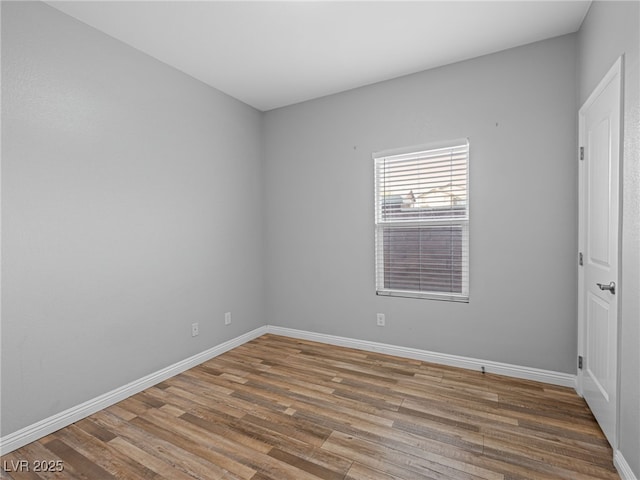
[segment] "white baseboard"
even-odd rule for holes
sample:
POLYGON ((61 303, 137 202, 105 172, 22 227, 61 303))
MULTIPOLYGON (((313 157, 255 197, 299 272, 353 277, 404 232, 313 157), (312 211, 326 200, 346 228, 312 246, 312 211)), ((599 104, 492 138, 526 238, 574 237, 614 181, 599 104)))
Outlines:
POLYGON ((266 333, 267 327, 263 326, 181 361, 97 397, 0 438, 0 454, 4 455, 23 446, 84 418, 96 412, 112 405, 163 381, 258 337, 266 333))
POLYGON ((576 389, 576 375, 508 364, 423 350, 380 343, 305 331, 275 326, 267 326, 268 333, 352 348, 376 352, 450 366, 479 371, 484 367, 486 372, 567 387, 576 389))
POLYGON ((622 480, 638 480, 638 478, 633 472, 631 468, 622 454, 620 450, 616 450, 614 454, 614 464, 619 473, 622 480))

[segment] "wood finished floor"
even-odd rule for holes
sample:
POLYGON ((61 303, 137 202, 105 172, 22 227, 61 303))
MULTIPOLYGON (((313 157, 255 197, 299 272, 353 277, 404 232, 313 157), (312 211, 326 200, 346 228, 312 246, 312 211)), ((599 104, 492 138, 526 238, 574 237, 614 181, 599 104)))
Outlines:
POLYGON ((571 389, 437 365, 384 355, 270 335, 263 336, 63 429, 2 457, 3 479, 124 479, 189 480, 197 479, 294 480, 388 480, 457 479, 463 480, 572 479, 619 479, 612 464, 612 451, 584 402, 571 389), (63 472, 34 473, 34 461, 62 461, 63 472), (30 471, 14 467, 27 460, 30 471))

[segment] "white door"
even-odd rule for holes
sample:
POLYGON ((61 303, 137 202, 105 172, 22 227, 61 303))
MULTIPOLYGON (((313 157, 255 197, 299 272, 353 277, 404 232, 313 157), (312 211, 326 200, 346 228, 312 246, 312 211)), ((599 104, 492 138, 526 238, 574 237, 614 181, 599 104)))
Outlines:
POLYGON ((579 232, 579 245, 582 256, 579 272, 579 354, 582 358, 582 369, 578 372, 579 388, 611 445, 616 449, 617 414, 617 362, 619 277, 618 273, 619 217, 619 184, 621 92, 621 58, 616 63, 600 83, 579 111, 580 171, 579 232))

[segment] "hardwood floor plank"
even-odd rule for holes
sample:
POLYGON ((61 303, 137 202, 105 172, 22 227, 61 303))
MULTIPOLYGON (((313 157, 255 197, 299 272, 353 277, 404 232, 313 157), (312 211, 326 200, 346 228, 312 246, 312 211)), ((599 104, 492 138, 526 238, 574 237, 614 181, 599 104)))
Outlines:
POLYGON ((352 466, 348 472, 344 480, 403 480, 399 477, 393 476, 385 473, 360 464, 355 461, 352 466))
POLYGON ((567 471, 572 475, 581 478, 609 478, 612 474, 615 475, 615 469, 600 466, 562 453, 541 448, 531 443, 525 445, 513 442, 508 439, 503 439, 497 440, 493 438, 486 438, 483 454, 487 454, 488 451, 498 452, 502 455, 508 454, 532 460, 538 463, 560 468, 567 471))
POLYGON ((204 465, 216 465, 211 470, 211 476, 215 472, 223 478, 239 478, 246 479, 250 478, 255 474, 255 470, 243 463, 239 462, 227 455, 223 449, 219 448, 216 438, 195 429, 191 430, 187 427, 167 429, 147 419, 134 419, 134 424, 146 432, 175 445, 185 451, 206 462, 204 465))
POLYGON ((69 470, 80 478, 89 480, 98 478, 106 480, 115 480, 116 477, 107 472, 96 463, 83 455, 79 452, 58 439, 54 439, 44 444, 47 449, 55 454, 64 461, 65 470, 69 470))
POLYGON ((273 448, 268 454, 270 456, 281 461, 305 471, 325 480, 344 480, 345 472, 336 471, 323 466, 277 448, 273 448))
MULTIPOLYGON (((423 456, 418 456, 388 447, 382 444, 370 442, 350 435, 334 432, 322 447, 324 449, 347 456, 362 464, 385 473, 407 479, 418 478, 427 478, 437 480, 457 479, 462 480, 479 480, 479 477, 454 469, 440 463, 431 461, 423 456)), ((495 480, 503 479, 502 475, 495 480)))
POLYGON ((91 458, 97 465, 110 474, 119 479, 142 480, 157 480, 162 477, 137 462, 131 460, 129 457, 121 455, 118 451, 98 440, 75 425, 71 426, 60 431, 56 437, 62 441, 71 448, 87 458, 91 458))
POLYGON ((612 451, 584 401, 572 389, 385 355, 268 334, 253 340, 2 457, 3 462, 50 460, 64 463, 63 472, 8 471, 10 464, 3 464, 2 480, 96 479, 159 480, 430 480, 617 480, 612 451))
MULTIPOLYGON (((216 449, 230 458, 255 470, 282 480, 290 479, 311 480, 317 480, 317 477, 301 470, 295 466, 284 463, 280 461, 275 461, 263 451, 248 447, 242 443, 233 442, 222 436, 216 435, 213 440, 216 445, 216 449)), ((204 432, 212 432, 218 429, 217 424, 205 420, 190 414, 185 414, 184 420, 204 432)))
MULTIPOLYGON (((575 442, 559 435, 546 435, 522 427, 515 433, 510 429, 505 429, 498 426, 494 427, 488 426, 481 429, 486 439, 502 442, 527 450, 536 450, 557 454, 565 458, 569 458, 577 462, 579 461, 603 467, 609 470, 613 469, 610 460, 605 457, 608 450, 601 445, 594 445, 582 442, 575 442)), ((485 439, 485 447, 489 444, 485 439)))
POLYGON ((172 463, 152 455, 120 437, 117 437, 109 442, 109 446, 116 450, 122 455, 128 456, 132 460, 144 466, 155 473, 162 478, 179 480, 193 480, 194 478, 173 465, 172 463))
POLYGON ((15 452, 12 452, 2 457, 3 460, 0 471, 0 478, 8 480, 43 480, 36 472, 32 471, 30 462, 15 452))
POLYGON ((17 479, 23 474, 33 474, 33 477, 27 476, 21 478, 37 478, 43 480, 66 479, 74 480, 80 478, 73 474, 71 469, 67 468, 62 459, 44 446, 44 442, 52 437, 44 437, 40 442, 33 442, 9 454, 14 460, 19 461, 27 462, 27 467, 26 471, 21 469, 11 472, 12 476, 17 479), (54 462, 54 468, 47 471, 43 471, 35 472, 36 462, 39 461, 54 462), (60 464, 60 468, 56 467, 60 464))
POLYGON ((228 478, 237 480, 239 477, 227 472, 217 465, 211 462, 199 452, 195 453, 189 450, 190 444, 184 445, 180 436, 168 431, 164 438, 158 434, 158 431, 149 431, 139 425, 144 421, 137 417, 130 422, 126 422, 113 415, 103 412, 99 412, 94 416, 100 424, 106 427, 116 428, 119 434, 118 438, 108 443, 112 444, 117 440, 122 439, 151 455, 167 463, 176 470, 194 478, 203 480, 228 478))

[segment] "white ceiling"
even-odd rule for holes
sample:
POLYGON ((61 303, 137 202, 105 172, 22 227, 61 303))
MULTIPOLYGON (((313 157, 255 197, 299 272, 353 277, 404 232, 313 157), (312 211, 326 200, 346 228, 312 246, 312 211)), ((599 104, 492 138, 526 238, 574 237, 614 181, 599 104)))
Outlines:
POLYGON ((264 111, 529 43, 577 31, 590 5, 590 1, 534 1, 349 1, 290 1, 286 2, 264 1, 48 1, 50 5, 222 91, 260 110, 264 111))

